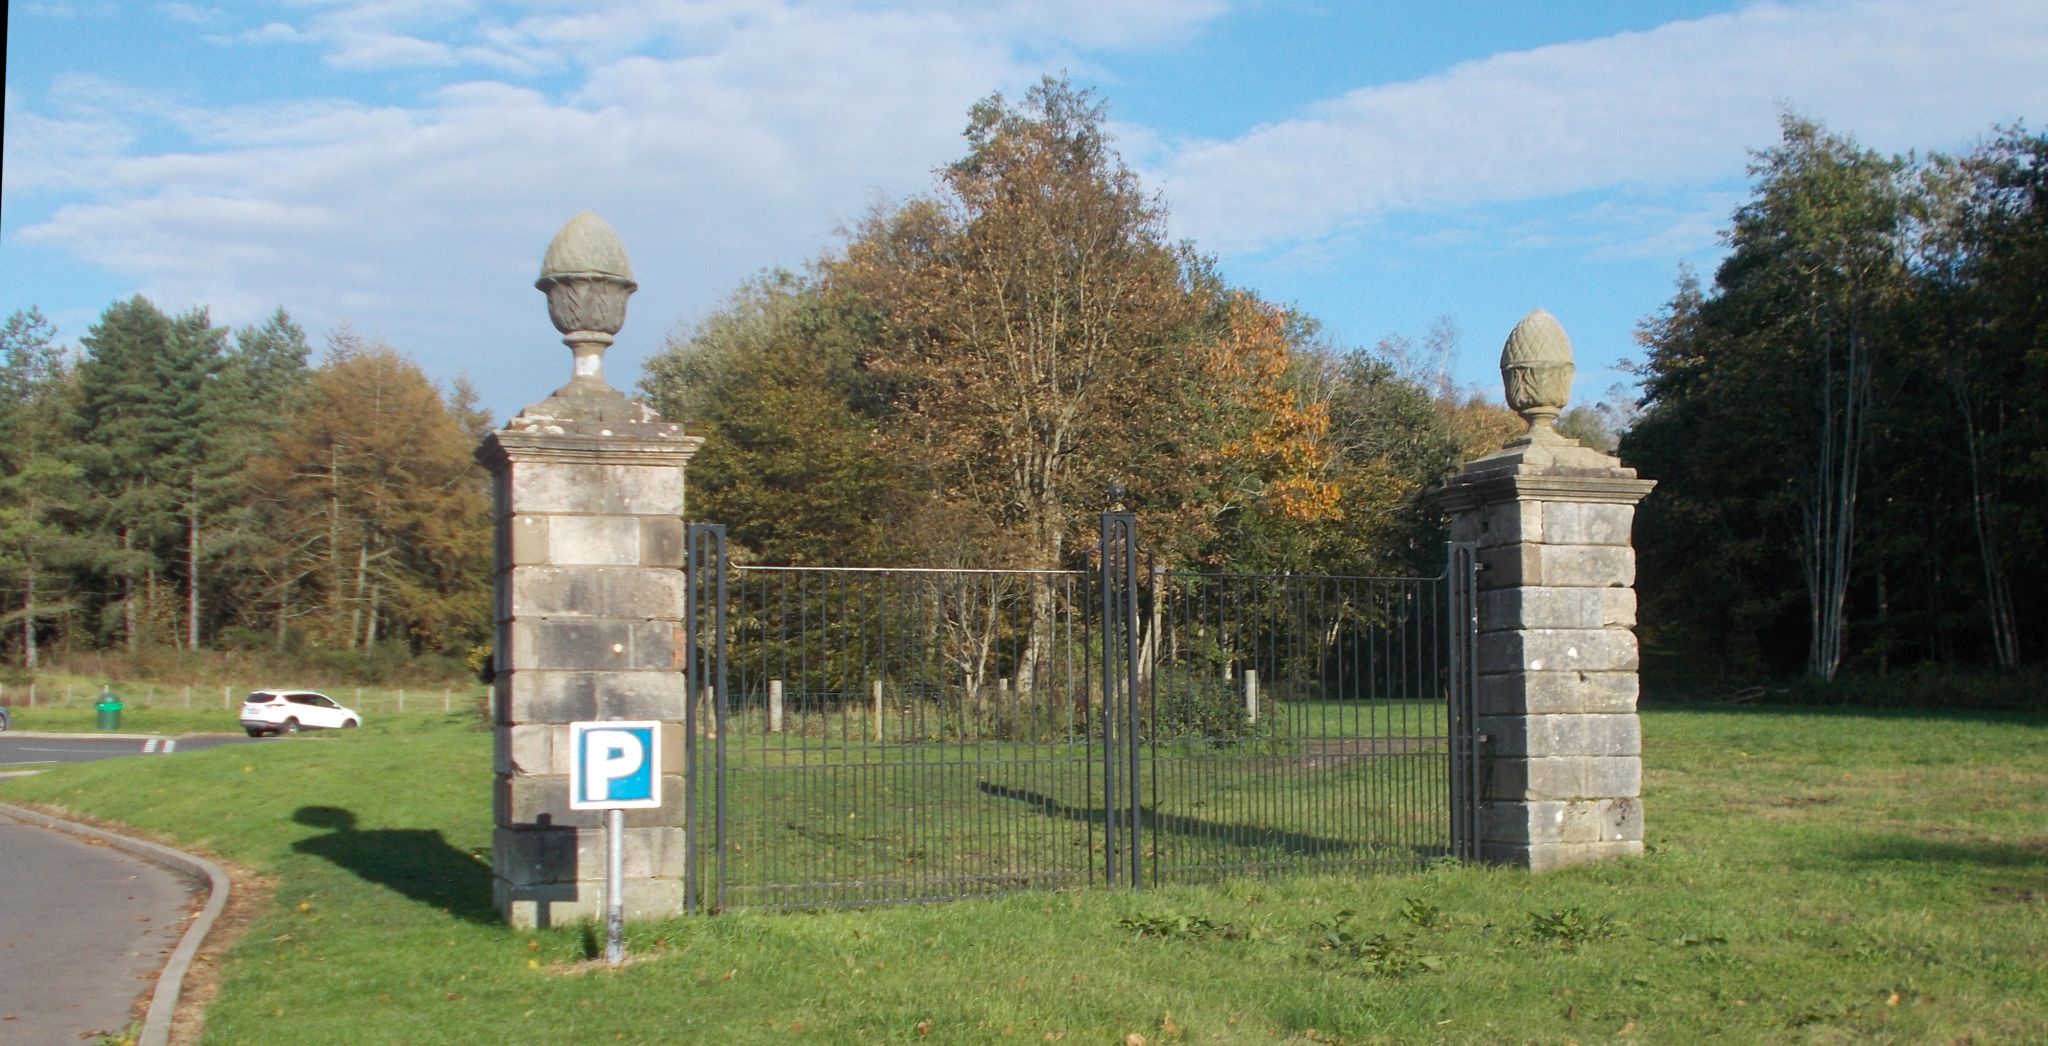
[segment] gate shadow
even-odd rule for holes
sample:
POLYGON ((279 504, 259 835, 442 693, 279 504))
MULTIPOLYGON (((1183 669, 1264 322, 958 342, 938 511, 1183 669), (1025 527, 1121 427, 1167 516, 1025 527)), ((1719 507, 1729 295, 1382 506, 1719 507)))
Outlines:
MULTIPOLYGON (((1163 814, 1141 803, 1139 810, 1142 826, 1201 841, 1217 842, 1247 850, 1277 849, 1290 855, 1342 854, 1365 849, 1360 843, 1297 832, 1212 821, 1175 814, 1163 814)), ((1047 795, 1020 788, 980 781, 977 788, 985 795, 1020 802, 1037 808, 1042 814, 1078 823, 1101 825, 1106 818, 1101 808, 1073 806, 1047 795)))
POLYGON ((298 808, 292 819, 300 824, 327 830, 327 834, 308 837, 292 843, 294 852, 319 857, 361 878, 470 922, 495 925, 502 921, 491 900, 490 868, 473 856, 450 845, 438 830, 414 829, 357 829, 355 813, 343 808, 315 805, 298 808))

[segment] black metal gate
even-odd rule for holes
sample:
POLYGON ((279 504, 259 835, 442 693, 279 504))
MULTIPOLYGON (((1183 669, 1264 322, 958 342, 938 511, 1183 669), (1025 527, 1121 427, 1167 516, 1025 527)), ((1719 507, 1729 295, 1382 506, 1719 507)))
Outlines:
POLYGON ((697 910, 890 904, 1099 883, 1128 886, 1296 871, 1395 868, 1469 851, 1477 797, 1471 649, 1475 616, 1472 549, 1453 545, 1445 573, 1429 579, 1170 572, 1144 556, 1133 515, 1113 512, 1103 517, 1097 571, 776 568, 730 565, 721 525, 689 527, 686 744, 687 894, 697 910))

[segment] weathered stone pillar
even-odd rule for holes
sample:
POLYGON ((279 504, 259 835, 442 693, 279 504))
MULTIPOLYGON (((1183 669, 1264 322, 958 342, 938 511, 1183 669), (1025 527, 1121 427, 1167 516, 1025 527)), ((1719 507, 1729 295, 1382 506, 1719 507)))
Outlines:
POLYGON ((681 649, 684 467, 701 442, 605 383, 601 355, 623 323, 626 298, 637 286, 618 236, 596 215, 572 218, 549 246, 537 286, 548 295, 549 314, 575 356, 572 382, 486 438, 477 455, 493 476, 496 532, 495 613, 493 894, 496 907, 514 927, 544 926, 603 915, 606 871, 602 812, 569 810, 568 723, 593 720, 662 720, 663 808, 625 812, 623 901, 628 919, 671 914, 681 909, 683 859, 681 726, 686 695, 678 660, 681 649))
POLYGON ((1631 533, 1634 507, 1654 486, 1613 457, 1558 434, 1551 423, 1568 398, 1573 367, 1566 333, 1548 313, 1537 309, 1517 325, 1502 354, 1507 401, 1530 422, 1529 432, 1499 452, 1471 463, 1440 492, 1452 519, 1452 539, 1478 545, 1477 705, 1480 767, 1479 854, 1484 860, 1542 870, 1643 852, 1634 567, 1631 533))

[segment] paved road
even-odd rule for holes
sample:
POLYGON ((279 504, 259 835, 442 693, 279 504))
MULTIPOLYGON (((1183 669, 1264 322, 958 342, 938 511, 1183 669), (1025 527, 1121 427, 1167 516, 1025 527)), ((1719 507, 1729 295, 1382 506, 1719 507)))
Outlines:
POLYGON ((177 738, 118 735, 109 736, 43 735, 10 731, 0 735, 0 773, 53 763, 81 762, 120 756, 173 754, 180 751, 196 751, 227 744, 254 743, 258 740, 238 735, 199 735, 177 738))
POLYGON ((200 884, 108 846, 21 821, 0 812, 0 1042, 29 1044, 89 1041, 97 1034, 121 1032, 140 1016, 139 1006, 185 927, 187 917, 203 900, 200 884))

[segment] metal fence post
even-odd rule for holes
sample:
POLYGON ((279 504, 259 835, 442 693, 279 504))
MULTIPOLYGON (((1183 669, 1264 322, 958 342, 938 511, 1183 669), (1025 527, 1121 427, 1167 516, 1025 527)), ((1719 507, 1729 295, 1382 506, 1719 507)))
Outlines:
POLYGON ((1448 681, 1451 824, 1453 854, 1463 860, 1477 860, 1481 785, 1480 738, 1476 706, 1477 546, 1471 542, 1450 542, 1445 577, 1449 615, 1448 681))
POLYGON ((683 664, 686 700, 683 732, 685 827, 684 895, 686 906, 701 910, 722 908, 725 903, 727 827, 725 772, 727 697, 726 651, 727 605, 726 575, 729 563, 724 525, 694 523, 687 528, 683 664), (702 805, 703 771, 699 734, 708 732, 713 743, 714 779, 709 783, 712 791, 713 879, 708 903, 701 890, 700 862, 704 853, 702 805), (712 722, 699 721, 707 712, 712 722), (710 701, 700 701, 700 695, 709 695, 710 701))
POLYGON ((1111 884, 1125 880, 1133 889, 1142 886, 1140 784, 1137 613, 1137 545, 1135 515, 1128 512, 1109 512, 1102 515, 1100 541, 1101 560, 1104 721, 1104 789, 1106 813, 1105 873, 1111 884), (1120 847, 1124 861, 1121 871, 1115 861, 1120 847))

